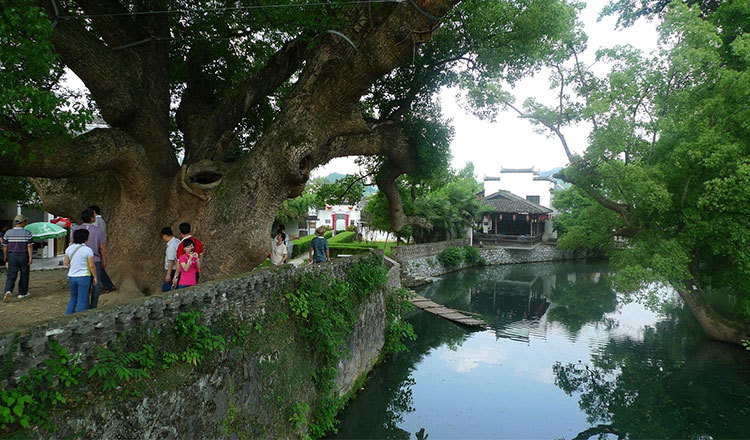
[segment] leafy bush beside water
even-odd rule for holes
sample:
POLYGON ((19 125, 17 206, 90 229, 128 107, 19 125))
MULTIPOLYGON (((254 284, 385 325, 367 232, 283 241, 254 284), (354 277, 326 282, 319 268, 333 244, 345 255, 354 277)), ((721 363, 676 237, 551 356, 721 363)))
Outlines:
POLYGON ((443 266, 447 268, 455 268, 460 266, 464 262, 469 265, 483 264, 483 260, 479 253, 478 249, 471 246, 465 246, 461 247, 455 246, 448 247, 438 254, 438 259, 443 266))

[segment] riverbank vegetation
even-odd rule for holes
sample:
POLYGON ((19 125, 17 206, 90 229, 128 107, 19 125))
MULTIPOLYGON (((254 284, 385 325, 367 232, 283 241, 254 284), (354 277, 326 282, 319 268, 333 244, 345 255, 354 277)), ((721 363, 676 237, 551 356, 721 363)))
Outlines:
MULTIPOLYGON (((246 435, 257 437, 287 433, 294 435, 320 437, 334 428, 334 417, 347 398, 336 393, 337 368, 349 355, 347 340, 366 306, 378 294, 384 294, 386 327, 385 347, 382 356, 403 349, 402 338, 414 338, 411 326, 401 318, 409 309, 408 296, 403 290, 385 291, 385 267, 368 260, 351 265, 342 277, 304 275, 299 282, 288 282, 283 292, 270 293, 262 309, 249 316, 231 310, 207 320, 200 309, 192 309, 179 314, 172 320, 158 325, 146 325, 122 335, 92 358, 83 359, 53 341, 51 348, 55 353, 42 368, 31 369, 14 388, 0 390, 0 433, 27 429, 42 436, 52 435, 58 428, 68 426, 59 419, 103 405, 116 412, 137 407, 145 399, 159 399, 176 389, 193 387, 196 379, 219 370, 229 379, 230 389, 213 390, 237 395, 233 410, 218 414, 212 428, 224 435, 246 435), (263 385, 261 395, 247 395, 249 389, 240 383, 250 370, 263 385), (245 398, 258 398, 251 404, 240 400, 241 389, 245 398)), ((2 353, 0 373, 5 380, 15 371, 14 354, 20 344, 20 334, 6 353, 2 353)))
MULTIPOLYGON (((711 338, 735 343, 750 338, 750 252, 747 219, 750 214, 750 106, 750 1, 696 3, 692 8, 680 2, 646 2, 651 6, 638 9, 631 0, 613 1, 605 12, 619 14, 623 25, 643 15, 661 19, 659 51, 648 56, 627 45, 599 51, 598 58, 612 67, 606 75, 597 75, 579 62, 560 68, 554 85, 559 89, 561 100, 553 106, 545 106, 531 99, 518 112, 559 139, 571 163, 559 176, 576 186, 555 196, 560 247, 567 249, 586 248, 610 254, 617 270, 617 284, 622 290, 649 292, 645 287, 667 282, 677 290, 711 338), (586 120, 592 127, 587 148, 581 156, 571 153, 564 134, 567 125, 586 120), (734 305, 731 315, 719 315, 706 300, 706 296, 718 291, 733 297, 734 305)), ((572 46, 566 51, 574 57, 577 49, 572 46)))

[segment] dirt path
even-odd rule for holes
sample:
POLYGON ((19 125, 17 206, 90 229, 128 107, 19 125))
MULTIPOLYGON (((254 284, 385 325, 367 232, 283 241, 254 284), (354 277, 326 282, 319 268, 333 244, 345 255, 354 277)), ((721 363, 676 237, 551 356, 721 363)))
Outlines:
MULTIPOLYGON (((0 333, 37 323, 53 318, 64 316, 70 296, 67 278, 67 271, 64 267, 59 269, 39 270, 31 272, 29 291, 32 295, 20 301, 17 297, 17 286, 9 303, 1 302, 2 298, 0 295, 0 333)), ((100 296, 98 307, 103 308, 109 307, 126 302, 130 299, 142 295, 138 292, 131 292, 119 290, 100 296)), ((5 286, 6 274, 4 270, 0 274, 0 289, 5 286)))

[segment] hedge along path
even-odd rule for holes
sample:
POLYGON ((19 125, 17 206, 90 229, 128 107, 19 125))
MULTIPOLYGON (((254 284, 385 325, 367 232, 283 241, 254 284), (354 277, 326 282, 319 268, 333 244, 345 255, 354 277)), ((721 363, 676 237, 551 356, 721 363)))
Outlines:
POLYGON ((486 329, 490 327, 485 322, 479 319, 465 315, 465 312, 452 309, 434 302, 420 295, 413 291, 409 291, 414 295, 410 300, 413 305, 422 310, 453 322, 469 327, 478 327, 486 329))

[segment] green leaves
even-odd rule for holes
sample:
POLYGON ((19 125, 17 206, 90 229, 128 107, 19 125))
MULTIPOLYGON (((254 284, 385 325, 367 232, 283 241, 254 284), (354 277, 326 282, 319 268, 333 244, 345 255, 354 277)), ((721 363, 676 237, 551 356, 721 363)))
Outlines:
POLYGON ((81 132, 91 117, 83 104, 68 99, 72 93, 61 86, 60 79, 63 73, 63 67, 54 51, 51 39, 54 30, 45 13, 29 0, 1 0, 0 5, 0 81, 0 112, 4 117, 0 134, 0 160, 22 162, 30 157, 21 149, 21 140, 33 139, 42 142, 54 140, 48 148, 57 148, 75 132, 81 132))
MULTIPOLYGON (((352 331, 366 300, 384 286, 386 269, 382 264, 373 265, 370 261, 361 261, 348 268, 346 280, 333 279, 323 275, 306 274, 295 291, 286 294, 290 309, 293 315, 297 317, 296 322, 300 334, 309 347, 322 359, 322 364, 315 372, 314 381, 322 396, 311 417, 310 432, 314 438, 319 438, 335 429, 335 417, 343 403, 342 399, 336 396, 334 390, 334 381, 337 375, 336 366, 346 354, 346 338, 352 331)), ((300 420, 308 421, 307 410, 298 404, 295 408, 295 415, 290 419, 299 427, 300 420)))

